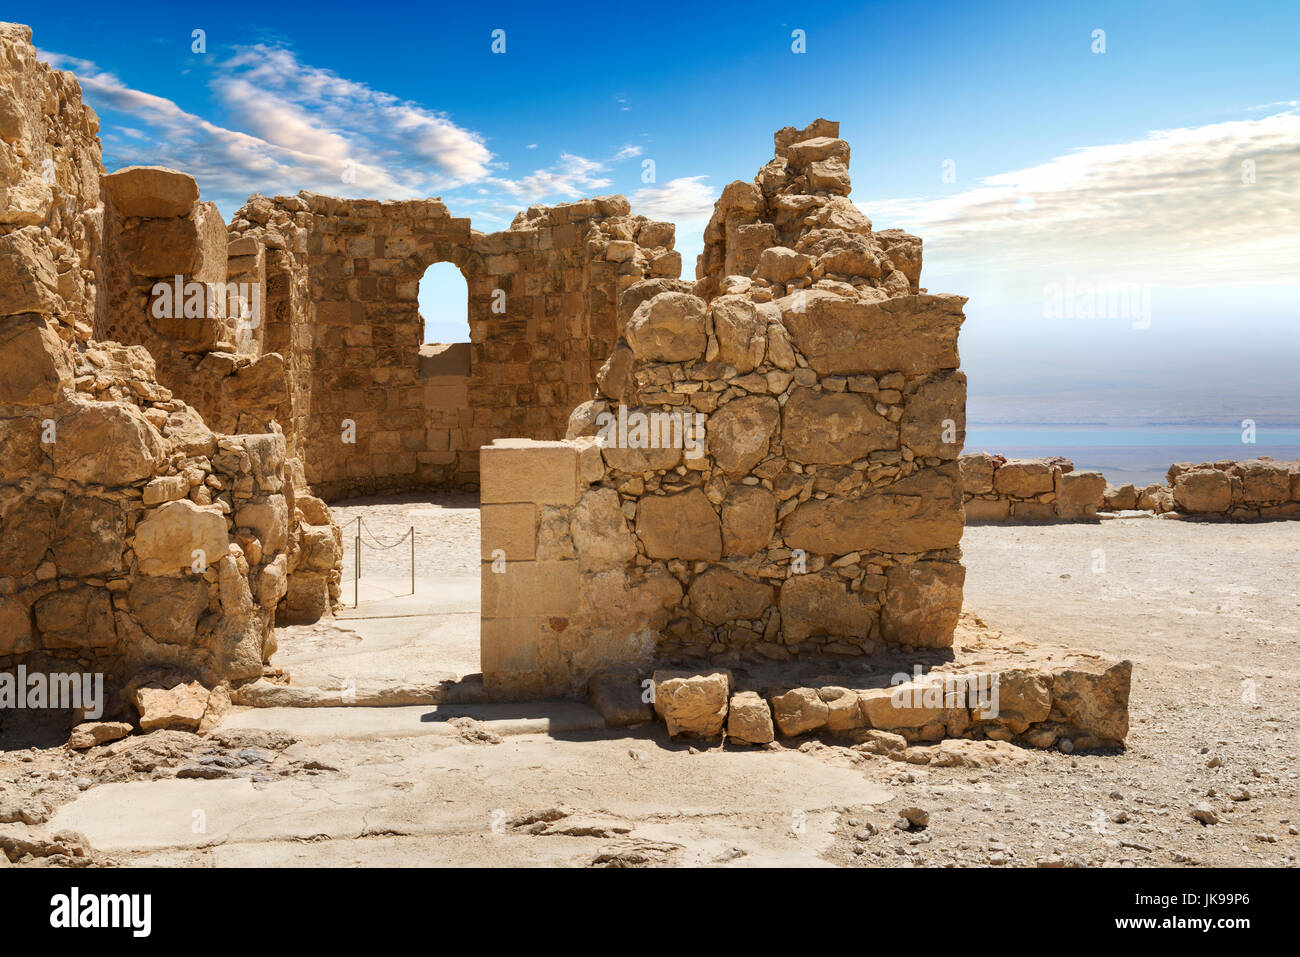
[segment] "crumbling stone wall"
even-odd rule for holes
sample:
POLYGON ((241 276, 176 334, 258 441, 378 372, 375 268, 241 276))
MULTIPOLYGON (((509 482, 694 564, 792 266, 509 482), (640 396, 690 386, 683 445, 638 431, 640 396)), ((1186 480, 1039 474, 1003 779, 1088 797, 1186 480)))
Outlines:
POLYGON ((1140 489, 1130 484, 1112 486, 1099 471, 1075 472, 1073 463, 1064 458, 1011 459, 979 451, 959 457, 967 522, 1023 523, 1096 521, 1101 512, 1142 510, 1172 517, 1186 516, 1244 521, 1300 518, 1300 463, 1276 462, 1269 458, 1196 464, 1186 463, 1171 465, 1165 484, 1155 483, 1140 489))
POLYGON ((970 522, 1042 522, 1095 520, 1104 503, 1107 484, 1103 474, 1095 471, 1075 472, 1073 462, 1060 457, 1037 459, 1008 459, 1003 456, 980 452, 961 455, 959 462, 965 495, 966 520, 970 522))
POLYGON ((809 654, 864 655, 884 642, 918 646, 949 645, 961 603, 962 483, 956 460, 964 437, 965 380, 956 351, 964 298, 919 292, 920 240, 900 233, 882 238, 847 198, 849 150, 835 124, 820 120, 807 128, 776 133, 777 156, 752 183, 731 183, 717 204, 694 286, 657 278, 630 285, 620 297, 620 340, 597 376, 599 394, 573 411, 566 444, 497 443, 483 450, 483 668, 489 684, 561 691, 584 683, 595 662, 643 665, 655 656, 683 656, 723 664, 750 656, 779 660, 809 654), (610 433, 610 418, 686 413, 704 434, 703 453, 689 457, 682 447, 640 447, 610 433))
POLYGON ((344 200, 303 192, 295 197, 253 197, 230 224, 232 240, 266 249, 269 292, 265 347, 284 354, 294 421, 292 437, 303 456, 306 480, 325 498, 413 488, 478 486, 478 447, 502 435, 560 438, 573 405, 590 395, 597 368, 614 343, 619 290, 649 276, 676 275, 681 268, 672 225, 630 216, 626 198, 606 197, 522 211, 508 230, 487 235, 471 230, 468 219, 454 218, 440 200, 402 201, 344 200), (441 351, 424 347, 417 299, 419 281, 428 265, 450 261, 464 273, 468 285, 470 342, 441 351))
POLYGON ((0 217, 0 668, 25 663, 38 670, 100 670, 118 689, 153 668, 177 670, 212 684, 257 676, 274 646, 270 619, 286 588, 288 517, 293 489, 285 480, 285 440, 274 430, 258 435, 225 436, 212 433, 197 412, 158 382, 153 358, 146 348, 93 339, 104 265, 97 120, 81 102, 77 80, 36 61, 29 28, 4 23, 0 28, 0 152, 4 157, 0 217))

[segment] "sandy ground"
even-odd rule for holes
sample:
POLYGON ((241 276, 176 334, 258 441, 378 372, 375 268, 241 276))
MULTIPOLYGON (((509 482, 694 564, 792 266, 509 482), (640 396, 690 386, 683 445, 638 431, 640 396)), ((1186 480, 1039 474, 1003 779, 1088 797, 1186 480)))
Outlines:
MULTIPOLYGON (((96 863, 221 865, 724 865, 955 866, 978 865, 1296 865, 1299 815, 1300 522, 1222 526, 1136 518, 1093 525, 969 528, 965 540, 968 608, 1000 630, 1134 660, 1132 730, 1123 753, 1067 754, 1002 746, 967 750, 958 766, 914 765, 856 751, 832 739, 757 750, 669 740, 659 725, 611 733, 580 703, 444 708, 239 709, 228 717, 224 747, 173 731, 146 751, 134 740, 74 756, 62 748, 0 755, 0 808, 21 806, 50 830, 75 827, 90 839, 96 863), (904 806, 928 811, 928 827, 903 831, 893 826, 904 806), (1204 825, 1191 816, 1195 805, 1208 805, 1218 823, 1204 825)), ((409 549, 364 550, 359 606, 332 624, 281 630, 277 660, 298 684, 392 680, 477 670, 477 515, 472 498, 413 496, 336 508, 345 530, 358 514, 378 542, 390 542, 416 524, 416 596, 401 595, 410 588, 409 549)))

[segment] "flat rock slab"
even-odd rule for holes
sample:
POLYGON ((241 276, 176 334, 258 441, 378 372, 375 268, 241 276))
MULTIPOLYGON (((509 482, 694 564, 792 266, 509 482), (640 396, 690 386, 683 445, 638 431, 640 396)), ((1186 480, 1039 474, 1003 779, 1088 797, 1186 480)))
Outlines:
POLYGON ((435 705, 374 708, 370 707, 308 708, 287 707, 234 710, 226 716, 221 727, 284 731, 302 739, 338 739, 381 738, 432 735, 455 736, 460 732, 448 722, 455 717, 470 717, 481 723, 483 727, 500 735, 553 734, 604 728, 605 722, 599 713, 583 704, 569 701, 540 701, 536 702, 474 705, 435 705))

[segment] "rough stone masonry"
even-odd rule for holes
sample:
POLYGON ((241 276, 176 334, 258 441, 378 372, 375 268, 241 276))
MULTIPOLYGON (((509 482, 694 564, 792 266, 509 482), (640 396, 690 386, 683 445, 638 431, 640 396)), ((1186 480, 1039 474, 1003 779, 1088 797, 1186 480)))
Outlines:
POLYGON ((964 439, 966 382, 956 349, 965 298, 920 289, 921 240, 896 230, 878 232, 849 199, 849 148, 833 122, 818 120, 806 128, 777 131, 774 157, 753 180, 726 186, 709 224, 695 282, 656 277, 629 285, 620 295, 618 341, 597 376, 598 393, 573 411, 565 441, 499 440, 481 450, 483 553, 482 656, 486 683, 516 693, 573 692, 602 666, 640 667, 674 654, 723 666, 749 658, 779 661, 809 655, 865 656, 882 645, 950 646, 962 599, 963 486, 957 463, 964 439), (704 434, 702 455, 673 442, 637 442, 611 419, 681 415, 704 434))

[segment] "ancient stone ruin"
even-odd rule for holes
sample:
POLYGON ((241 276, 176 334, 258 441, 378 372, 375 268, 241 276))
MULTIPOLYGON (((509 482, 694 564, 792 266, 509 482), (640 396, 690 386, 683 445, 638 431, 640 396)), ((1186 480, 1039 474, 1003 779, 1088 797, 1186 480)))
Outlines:
MULTIPOLYGON (((251 197, 227 226, 187 173, 150 166, 104 173, 96 120, 73 77, 37 62, 28 27, 0 26, 0 668, 98 669, 154 728, 153 711, 184 714, 184 727, 210 726, 234 694, 273 671, 274 625, 326 617, 339 597, 342 535, 325 502, 357 494, 439 488, 479 489, 482 503, 482 691, 497 698, 587 694, 644 720, 638 677, 652 671, 656 710, 675 732, 713 734, 725 725, 737 741, 818 730, 888 733, 925 741, 953 735, 1114 743, 1127 731, 1128 666, 1046 654, 1030 669, 975 625, 962 643, 1007 676, 1008 718, 981 719, 967 693, 984 679, 953 645, 962 609, 964 504, 990 497, 962 453, 966 383, 956 348, 965 299, 921 289, 922 240, 897 230, 878 231, 848 198, 850 149, 830 120, 775 133, 775 156, 752 181, 730 183, 717 202, 693 282, 681 279, 673 225, 634 215, 621 195, 524 210, 506 231, 483 235, 436 199, 379 202, 312 195, 251 197), (820 681, 826 662, 889 663, 916 654, 952 680, 939 700, 881 712, 879 684, 820 681), (451 261, 469 285, 469 342, 424 344, 416 294, 425 268, 451 261)), ((1092 508, 1096 483, 1059 465, 1031 470, 995 462, 988 489, 1015 497, 1009 516, 1033 506, 1092 508)))
POLYGON ((1208 463, 1176 463, 1168 470, 1166 483, 1136 488, 1133 484, 1111 485, 1100 471, 1076 471, 1073 462, 1065 458, 1013 459, 981 452, 960 455, 966 522, 1017 523, 1085 522, 1125 513, 1144 512, 1163 517, 1239 521, 1282 520, 1300 517, 1300 462, 1278 462, 1266 457, 1249 460, 1208 463))
POLYGON ((965 299, 920 290, 921 240, 896 231, 878 232, 847 198, 849 148, 834 123, 820 120, 803 130, 783 129, 775 135, 776 155, 752 183, 731 183, 716 205, 695 283, 656 278, 629 285, 620 298, 618 343, 598 375, 598 395, 574 410, 566 442, 499 441, 482 451, 483 581, 483 666, 486 679, 539 692, 572 689, 601 664, 639 665, 680 654, 724 664, 752 654, 771 660, 818 654, 861 656, 885 643, 926 647, 949 646, 961 604, 962 485, 956 461, 964 434, 965 377, 958 369, 957 339, 965 299), (647 421, 652 438, 638 442, 626 423, 647 421), (660 441, 655 424, 677 428, 677 443, 660 441))

